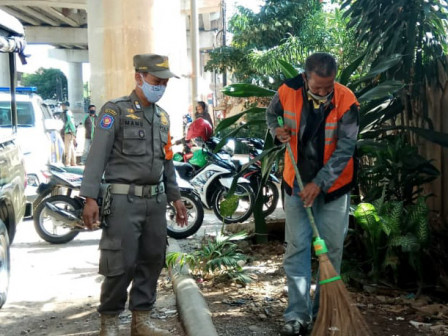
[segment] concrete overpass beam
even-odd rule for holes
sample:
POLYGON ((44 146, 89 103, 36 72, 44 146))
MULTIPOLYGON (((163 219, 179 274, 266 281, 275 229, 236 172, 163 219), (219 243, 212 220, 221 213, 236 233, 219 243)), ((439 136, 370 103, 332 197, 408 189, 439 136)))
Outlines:
POLYGON ((88 51, 86 50, 64 49, 51 49, 48 51, 49 57, 68 62, 74 62, 87 63, 89 62, 89 58, 88 51))
POLYGON ((2 5, 19 6, 24 6, 45 7, 69 8, 76 9, 86 9, 87 0, 2 0, 2 5))
POLYGON ((87 28, 72 28, 58 27, 60 28, 52 27, 38 27, 26 26, 25 31, 26 39, 28 44, 72 44, 76 44, 83 45, 87 46, 88 42, 88 37, 87 28))

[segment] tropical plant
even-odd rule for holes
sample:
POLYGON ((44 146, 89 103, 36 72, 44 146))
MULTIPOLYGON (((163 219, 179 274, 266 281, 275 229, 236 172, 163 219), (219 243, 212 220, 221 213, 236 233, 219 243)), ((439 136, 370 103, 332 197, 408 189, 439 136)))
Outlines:
MULTIPOLYGON (((244 173, 246 168, 255 163, 261 160, 262 178, 259 189, 254 191, 256 195, 256 199, 253 212, 255 221, 255 232, 257 243, 267 242, 268 239, 265 219, 263 215, 263 196, 261 187, 267 182, 271 169, 275 162, 279 160, 284 150, 284 146, 275 146, 274 141, 269 131, 266 129, 264 139, 264 147, 262 153, 247 163, 243 165, 239 173, 235 175, 230 193, 234 190, 238 178, 244 173)), ((222 139, 215 149, 217 151, 226 144, 228 137, 234 136, 244 129, 256 125, 266 125, 265 115, 267 111, 265 107, 250 106, 247 110, 223 120, 218 124, 215 130, 218 133, 227 130, 232 129, 230 132, 226 131, 227 135, 222 139), (237 128, 235 125, 241 118, 246 118, 247 122, 237 128)), ((262 88, 255 85, 239 83, 227 86, 223 90, 224 94, 234 97, 269 97, 274 95, 275 91, 262 88)))
POLYGON ((359 154, 362 158, 363 163, 362 168, 359 172, 359 187, 362 193, 364 202, 370 202, 381 197, 381 195, 384 191, 387 200, 391 200, 402 201, 406 204, 412 204, 423 192, 423 186, 432 181, 439 176, 439 172, 435 166, 428 160, 418 153, 417 148, 409 144, 406 136, 403 133, 392 136, 385 137, 381 142, 376 142, 364 143, 360 148, 359 154))
POLYGON ((370 70, 368 74, 348 84, 362 102, 370 101, 364 107, 364 115, 370 114, 367 120, 375 123, 366 133, 361 135, 365 138, 377 138, 391 129, 398 129, 407 132, 412 145, 417 140, 408 133, 410 131, 438 144, 448 145, 448 135, 434 131, 432 123, 429 117, 426 93, 426 87, 433 77, 447 73, 448 68, 446 58, 447 45, 448 7, 446 1, 434 0, 398 0, 393 2, 385 0, 344 0, 342 6, 346 10, 344 16, 349 18, 348 28, 354 28, 356 41, 363 53, 348 69, 344 80, 348 80, 350 72, 360 68, 370 70))
POLYGON ((171 267, 178 263, 181 267, 188 265, 193 275, 200 278, 208 279, 225 278, 244 284, 251 282, 251 278, 246 273, 242 266, 246 262, 247 258, 238 248, 238 246, 231 240, 240 240, 248 237, 244 231, 230 236, 226 236, 219 234, 214 238, 210 237, 206 238, 199 249, 191 253, 177 252, 169 253, 166 258, 167 265, 171 267))
POLYGON ((409 265, 418 275, 419 288, 421 289, 423 278, 423 269, 422 260, 429 243, 428 209, 424 197, 419 197, 415 204, 404 205, 404 201, 387 201, 383 192, 383 196, 371 203, 360 203, 354 211, 354 216, 358 224, 363 228, 365 237, 364 241, 368 255, 372 262, 372 268, 369 274, 377 281, 386 271, 391 270, 393 278, 397 283, 399 268, 405 268, 409 265))
POLYGON ((234 82, 255 83, 264 87, 277 88, 284 78, 278 71, 279 67, 277 60, 282 59, 292 64, 303 65, 306 58, 310 53, 317 51, 326 51, 338 56, 341 67, 345 66, 356 58, 358 50, 354 42, 352 30, 345 27, 348 19, 343 17, 341 11, 336 8, 327 11, 322 5, 321 1, 311 0, 302 1, 280 0, 267 0, 258 13, 241 6, 237 8, 238 12, 229 20, 229 30, 233 35, 231 45, 215 49, 210 54, 210 60, 206 65, 205 70, 221 72, 228 71, 234 74, 234 82))
POLYGON ((356 222, 360 225, 363 230, 362 235, 362 241, 365 247, 368 259, 367 263, 371 264, 371 268, 368 274, 370 276, 377 280, 379 279, 384 257, 384 248, 385 228, 383 227, 383 223, 378 215, 374 206, 369 203, 360 203, 356 208, 353 214, 356 219, 356 222))

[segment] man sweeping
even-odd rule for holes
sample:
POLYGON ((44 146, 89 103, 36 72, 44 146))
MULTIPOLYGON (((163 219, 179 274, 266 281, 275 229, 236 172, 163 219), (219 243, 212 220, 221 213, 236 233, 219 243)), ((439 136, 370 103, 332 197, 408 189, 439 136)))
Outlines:
POLYGON ((335 269, 339 274, 343 249, 343 244, 348 228, 350 193, 354 180, 354 155, 359 125, 359 105, 352 91, 335 81, 337 66, 334 57, 326 53, 314 53, 306 59, 305 72, 281 85, 267 109, 267 124, 274 137, 282 143, 290 143, 295 163, 286 152, 283 176, 284 206, 286 220, 285 229, 286 252, 284 258, 284 268, 287 276, 288 294, 288 305, 284 314, 285 324, 281 331, 282 335, 305 335, 318 311, 319 297, 318 290, 312 304, 310 296, 311 276, 311 244, 313 233, 306 211, 306 207, 312 207, 320 236, 327 244, 329 258, 335 269), (301 191, 295 177, 294 164, 298 167, 304 186, 301 191), (284 119, 284 126, 279 125, 278 116, 284 119))

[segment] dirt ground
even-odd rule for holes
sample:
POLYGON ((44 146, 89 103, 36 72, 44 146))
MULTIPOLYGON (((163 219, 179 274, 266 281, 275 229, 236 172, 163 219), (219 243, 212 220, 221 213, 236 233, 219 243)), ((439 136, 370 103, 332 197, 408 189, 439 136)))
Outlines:
MULTIPOLYGON (((32 222, 26 220, 18 228, 16 239, 11 249, 11 282, 8 301, 0 311, 0 335, 11 336, 27 335, 40 336, 89 336, 98 335, 99 317, 96 310, 102 277, 98 274, 98 248, 99 232, 81 234, 73 241, 64 245, 51 245, 41 240, 34 231, 32 222)), ((197 282, 208 304, 216 330, 220 336, 278 335, 283 322, 282 315, 287 303, 287 295, 285 291, 285 277, 281 264, 284 250, 281 242, 277 241, 264 245, 256 245, 244 241, 239 246, 251 260, 244 266, 254 281, 245 287, 236 284, 201 281, 197 282)), ((353 294, 354 299, 376 336, 448 335, 448 305, 438 302, 436 298, 422 297, 415 301, 408 293, 401 293, 395 290, 371 290, 353 294)), ((159 327, 168 330, 175 336, 186 336, 179 318, 169 273, 164 269, 159 281, 158 301, 153 314, 153 322, 159 327)), ((214 232, 216 220, 211 214, 207 220, 203 230, 191 239, 179 241, 182 248, 191 250, 197 247, 205 232, 214 232)), ((120 317, 120 335, 129 335, 131 315, 127 309, 120 317)))
MULTIPOLYGON (((242 244, 242 249, 251 259, 246 268, 254 281, 245 287, 239 285, 215 284, 211 281, 201 282, 200 286, 212 313, 212 318, 219 335, 278 335, 283 323, 282 315, 286 307, 287 299, 285 275, 281 265, 284 249, 281 242, 272 242, 267 245, 242 244)), ((448 335, 448 305, 436 302, 436 299, 423 296, 418 299, 409 299, 409 293, 384 290, 370 293, 351 293, 353 299, 366 319, 374 335, 391 336, 448 335)))

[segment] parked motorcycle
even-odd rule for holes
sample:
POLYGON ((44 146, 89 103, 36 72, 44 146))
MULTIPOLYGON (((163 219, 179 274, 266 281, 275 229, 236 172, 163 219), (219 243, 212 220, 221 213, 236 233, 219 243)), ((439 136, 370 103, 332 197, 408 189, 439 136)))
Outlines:
POLYGON ((174 142, 175 145, 182 145, 182 152, 176 152, 173 157, 173 161, 188 163, 192 165, 197 169, 201 168, 207 164, 207 155, 203 153, 202 148, 195 147, 193 150, 193 146, 192 142, 183 138, 174 142))
MULTIPOLYGON (((276 169, 275 164, 272 168, 266 183, 261 186, 261 190, 263 197, 263 215, 266 217, 273 213, 277 207, 279 199, 279 190, 277 186, 280 182, 275 175, 276 169)), ((261 161, 251 165, 250 165, 242 176, 250 181, 251 186, 254 191, 258 191, 262 180, 261 161)), ((236 141, 246 144, 249 150, 249 158, 252 160, 262 152, 264 143, 263 139, 255 138, 237 138, 236 141)))
MULTIPOLYGON (((277 186, 280 182, 275 175, 276 169, 275 164, 270 171, 272 171, 267 180, 260 189, 263 195, 263 215, 266 217, 272 214, 277 207, 279 199, 279 190, 277 186)), ((191 142, 184 139, 180 139, 174 143, 178 145, 182 144, 182 152, 177 152, 172 160, 180 162, 185 162, 189 163, 197 170, 203 167, 207 164, 208 154, 203 150, 198 150, 192 151, 191 146, 191 142)), ((262 179, 261 162, 258 162, 248 167, 242 177, 248 179, 254 192, 259 190, 262 179)), ((264 144, 263 140, 259 138, 249 137, 234 138, 234 141, 245 144, 249 151, 249 159, 253 159, 262 152, 264 144)), ((242 163, 234 158, 231 146, 224 146, 219 152, 220 157, 225 159, 232 160, 235 166, 237 171, 241 171, 242 163)), ((215 137, 210 140, 205 142, 205 146, 210 150, 215 148, 219 139, 215 137)))
POLYGON ((80 221, 80 217, 84 203, 83 199, 77 196, 82 182, 82 171, 69 172, 64 168, 52 165, 50 167, 51 177, 49 183, 41 183, 37 190, 38 196, 33 204, 34 210, 35 208, 33 217, 35 230, 42 239, 53 244, 61 244, 66 243, 72 240, 78 235, 80 231, 86 231, 80 221), (54 212, 60 208, 61 213, 54 212), (68 216, 68 213, 72 214, 75 218, 68 216))
POLYGON ((207 156, 207 162, 204 167, 197 169, 192 165, 188 163, 182 163, 174 161, 175 167, 181 177, 189 182, 196 189, 205 208, 213 210, 217 218, 226 223, 236 223, 243 222, 251 216, 255 200, 255 196, 248 180, 244 178, 238 178, 235 195, 239 196, 238 206, 233 215, 224 218, 220 212, 220 206, 227 195, 233 181, 234 176, 237 172, 235 165, 229 158, 225 158, 224 155, 213 153, 212 150, 218 143, 218 139, 212 137, 203 144, 202 153, 207 156))
MULTIPOLYGON (((69 168, 71 172, 67 171, 65 167, 50 166, 50 170, 52 174, 50 182, 45 184, 41 184, 38 189, 38 197, 35 202, 34 224, 36 231, 41 238, 46 241, 53 244, 61 244, 66 243, 72 240, 81 232, 91 232, 85 228, 82 218, 82 213, 85 200, 78 195, 82 179, 82 169, 69 168)), ((200 227, 203 221, 204 211, 198 195, 193 187, 187 182, 178 177, 178 182, 182 200, 183 200, 187 209, 188 219, 188 225, 183 227, 178 226, 175 222, 175 210, 171 203, 167 205, 167 232, 169 236, 176 239, 185 238, 195 233, 200 227)), ((102 203, 102 199, 97 199, 101 212, 102 203)))
POLYGON ((174 207, 171 203, 167 205, 167 211, 166 215, 168 235, 173 238, 178 239, 186 238, 197 232, 203 223, 204 211, 199 195, 195 189, 186 181, 180 177, 176 170, 176 179, 180 190, 181 198, 185 205, 187 212, 188 222, 186 226, 182 227, 177 224, 175 220, 176 216, 176 212, 174 207))

